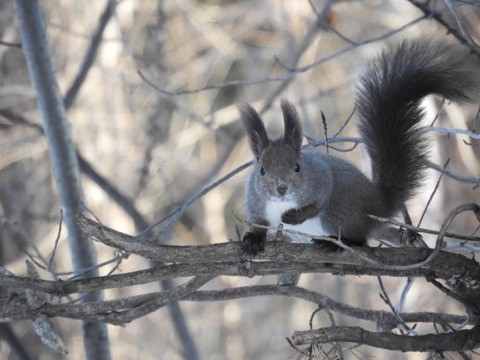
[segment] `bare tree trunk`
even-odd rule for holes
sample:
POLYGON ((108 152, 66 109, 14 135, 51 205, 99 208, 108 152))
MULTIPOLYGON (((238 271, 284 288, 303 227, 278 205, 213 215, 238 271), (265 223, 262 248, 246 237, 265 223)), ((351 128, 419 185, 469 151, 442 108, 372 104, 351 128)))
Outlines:
MULTIPOLYGON (((15 3, 21 31, 23 49, 37 97, 40 111, 46 135, 48 139, 54 174, 67 228, 73 264, 75 272, 96 265, 96 255, 92 243, 84 238, 81 230, 75 222, 75 216, 81 210, 82 192, 78 164, 71 138, 71 134, 66 112, 56 79, 45 28, 42 11, 37 0, 16 0, 15 3)), ((84 347, 87 359, 110 359, 110 353, 107 328, 104 323, 84 321, 83 326, 84 347)), ((91 292, 84 295, 83 301, 102 301, 102 292, 91 292)), ((98 275, 98 271, 91 271, 90 275, 98 275)))

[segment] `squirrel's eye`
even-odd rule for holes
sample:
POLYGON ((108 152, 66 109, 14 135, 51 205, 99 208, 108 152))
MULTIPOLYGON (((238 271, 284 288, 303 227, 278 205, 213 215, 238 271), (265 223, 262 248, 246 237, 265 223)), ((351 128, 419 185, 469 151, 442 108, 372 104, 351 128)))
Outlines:
POLYGON ((297 162, 297 164, 295 164, 294 171, 298 173, 300 170, 300 166, 297 162))
POLYGON ((260 169, 260 173, 262 176, 265 175, 265 170, 263 166, 261 166, 260 169))

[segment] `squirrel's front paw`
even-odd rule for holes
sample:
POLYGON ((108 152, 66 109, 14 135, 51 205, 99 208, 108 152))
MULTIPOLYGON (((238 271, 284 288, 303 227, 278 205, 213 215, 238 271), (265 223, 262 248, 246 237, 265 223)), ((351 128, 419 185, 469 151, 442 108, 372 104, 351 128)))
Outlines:
POLYGON ((243 248, 246 253, 250 255, 255 256, 260 252, 263 252, 265 249, 266 234, 261 234, 249 232, 244 233, 243 242, 243 248))
POLYGON ((286 224, 296 225, 300 224, 305 220, 301 217, 301 213, 300 209, 293 208, 283 213, 282 218, 282 222, 286 224))

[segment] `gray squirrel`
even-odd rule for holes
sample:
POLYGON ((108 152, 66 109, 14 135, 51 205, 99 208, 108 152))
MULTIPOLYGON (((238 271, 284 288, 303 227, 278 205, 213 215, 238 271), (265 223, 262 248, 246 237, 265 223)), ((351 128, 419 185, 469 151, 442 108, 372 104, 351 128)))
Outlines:
MULTIPOLYGON (((248 104, 239 105, 241 120, 246 131, 251 149, 256 162, 246 184, 246 208, 249 221, 254 224, 275 227, 281 222, 284 229, 292 229, 318 236, 338 237, 351 245, 366 245, 366 239, 382 233, 387 225, 374 220, 369 215, 389 218, 405 210, 405 202, 413 196, 423 177, 428 146, 421 131, 420 123, 424 116, 424 112, 420 105, 422 99, 429 94, 436 94, 453 101, 471 101, 477 89, 478 78, 466 55, 461 56, 457 47, 439 41, 418 39, 401 41, 396 47, 390 47, 371 63, 360 78, 356 93, 356 104, 359 115, 358 126, 372 164, 372 180, 348 162, 329 154, 301 151, 303 135, 298 113, 287 100, 280 103, 284 121, 284 138, 271 140, 258 113, 248 104)), ((243 236, 244 251, 254 256, 264 250, 267 230, 252 225, 243 236)))

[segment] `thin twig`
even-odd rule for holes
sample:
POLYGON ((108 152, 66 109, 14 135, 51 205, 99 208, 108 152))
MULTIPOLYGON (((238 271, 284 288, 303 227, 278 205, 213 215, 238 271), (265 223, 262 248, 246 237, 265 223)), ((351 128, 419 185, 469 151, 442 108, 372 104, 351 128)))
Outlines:
POLYGON ((325 143, 326 152, 328 155, 329 151, 329 144, 328 142, 329 138, 328 137, 327 122, 324 114, 322 110, 321 112, 321 116, 323 128, 325 143))
POLYGON ((22 44, 20 43, 14 43, 1 40, 0 41, 0 45, 10 47, 17 48, 21 49, 22 48, 22 44))
POLYGON ((58 226, 58 230, 56 238, 54 244, 53 250, 46 268, 46 270, 50 272, 51 270, 52 263, 57 249, 61 234, 62 229, 63 217, 63 211, 61 208, 60 213, 60 218, 58 226))
POLYGON ((441 173, 438 179, 432 192, 431 193, 422 213, 418 222, 417 227, 421 227, 420 226, 426 213, 433 198, 437 191, 440 184, 441 180, 450 161, 449 157, 445 163, 444 163, 442 172, 441 173))
MULTIPOLYGON (((447 21, 443 19, 442 14, 443 11, 433 10, 428 6, 429 2, 425 3, 424 1, 412 0, 407 0, 412 4, 423 12, 427 18, 432 18, 438 23, 444 27, 447 31, 447 33, 451 34, 459 41, 463 44, 468 44, 468 42, 464 36, 458 31, 450 25, 447 21)), ((470 49, 478 56, 480 56, 480 52, 477 47, 469 46, 470 49)))
POLYGON ((64 105, 66 109, 69 109, 73 104, 78 94, 80 89, 84 82, 94 62, 96 55, 101 44, 103 33, 116 8, 116 0, 108 0, 106 7, 99 20, 97 29, 92 37, 91 42, 82 64, 78 73, 70 87, 67 91, 64 100, 64 105))
POLYGON ((455 19, 460 30, 462 34, 472 48, 476 50, 477 53, 480 53, 480 48, 473 39, 467 30, 466 29, 463 20, 459 14, 456 8, 452 3, 450 0, 444 0, 445 4, 447 5, 455 19))
MULTIPOLYGON (((390 224, 398 226, 402 228, 415 231, 415 232, 432 234, 437 235, 441 232, 439 231, 425 228, 421 228, 401 222, 394 219, 378 217, 373 215, 368 215, 373 219, 380 222, 390 223, 390 224)), ((444 233, 444 237, 470 241, 480 241, 480 237, 475 236, 471 236, 459 234, 448 232, 444 233)))
POLYGON ((247 168, 253 164, 253 162, 248 162, 237 168, 226 175, 190 198, 186 201, 179 207, 171 213, 153 224, 145 229, 139 234, 136 235, 136 238, 141 238, 150 231, 157 226, 170 219, 168 223, 159 231, 150 237, 149 236, 149 240, 153 241, 154 240, 156 241, 169 232, 171 228, 175 223, 183 214, 189 206, 212 190, 229 179, 247 168))
MULTIPOLYGON (((383 284, 383 282, 380 276, 376 276, 379 283, 381 290, 380 296, 384 302, 385 302, 392 312, 397 320, 403 327, 407 332, 412 334, 417 335, 410 326, 409 327, 398 313, 393 305, 383 284)), ((402 333, 403 335, 403 330, 404 329, 400 328, 399 329, 402 333)))

